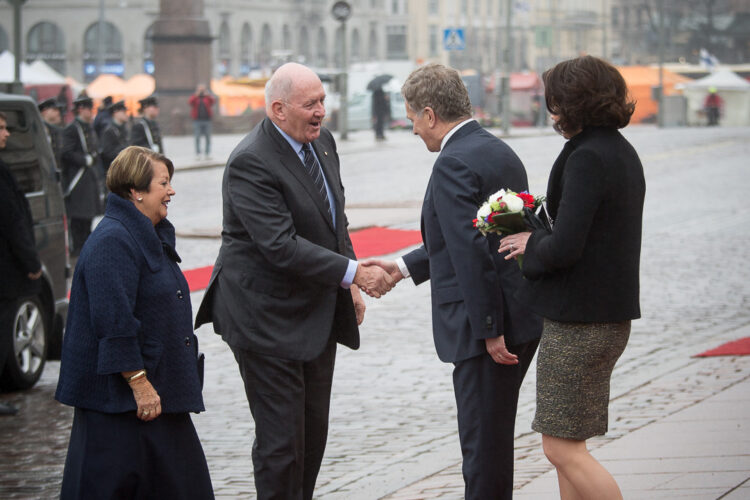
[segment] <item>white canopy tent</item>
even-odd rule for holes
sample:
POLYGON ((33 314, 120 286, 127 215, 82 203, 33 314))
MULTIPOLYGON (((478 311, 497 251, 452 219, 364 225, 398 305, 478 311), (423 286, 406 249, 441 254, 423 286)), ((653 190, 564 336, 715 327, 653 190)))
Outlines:
MULTIPOLYGON (((20 70, 20 79, 22 83, 27 85, 66 84, 66 79, 42 60, 37 60, 30 64, 21 61, 20 70)), ((6 50, 0 54, 0 81, 5 82, 10 82, 14 81, 15 61, 14 55, 10 52, 6 50)))
POLYGON ((706 96, 711 88, 715 88, 718 94, 724 102, 720 124, 730 126, 743 126, 750 125, 750 83, 727 68, 723 68, 703 78, 684 84, 684 94, 687 98, 688 112, 688 125, 702 125, 706 123, 706 117, 703 111, 703 104, 706 96))

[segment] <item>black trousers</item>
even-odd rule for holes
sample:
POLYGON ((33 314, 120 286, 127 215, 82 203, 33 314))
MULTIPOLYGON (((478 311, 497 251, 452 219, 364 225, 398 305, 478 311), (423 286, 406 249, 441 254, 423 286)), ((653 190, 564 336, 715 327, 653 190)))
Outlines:
POLYGON ((336 343, 333 335, 323 353, 316 359, 306 362, 283 359, 236 348, 232 349, 239 366, 250 408, 255 424, 255 437, 252 453, 257 500, 277 499, 282 500, 311 500, 326 446, 331 389, 336 353, 336 343))
POLYGON ((456 363, 453 374, 454 388, 457 403, 459 435, 463 458, 462 470, 465 484, 465 500, 511 499, 513 487, 514 433, 519 391, 521 384, 536 351, 539 341, 534 341, 516 346, 508 346, 509 350, 520 358, 518 365, 504 365, 495 363, 487 353, 456 363))
POLYGON ((92 218, 76 218, 70 218, 70 233, 72 241, 72 248, 71 255, 75 256, 79 255, 82 247, 88 237, 91 233, 92 218))

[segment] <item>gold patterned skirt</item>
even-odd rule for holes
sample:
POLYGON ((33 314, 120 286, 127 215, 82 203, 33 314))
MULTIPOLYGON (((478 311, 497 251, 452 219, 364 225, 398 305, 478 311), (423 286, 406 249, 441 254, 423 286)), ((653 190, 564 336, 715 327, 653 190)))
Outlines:
POLYGON ((538 352, 536 389, 537 397, 536 413, 531 427, 536 431, 549 436, 578 440, 585 440, 593 436, 605 434, 608 428, 608 407, 610 392, 610 378, 616 362, 624 350, 630 334, 631 322, 605 323, 565 323, 545 319, 543 332, 538 352))

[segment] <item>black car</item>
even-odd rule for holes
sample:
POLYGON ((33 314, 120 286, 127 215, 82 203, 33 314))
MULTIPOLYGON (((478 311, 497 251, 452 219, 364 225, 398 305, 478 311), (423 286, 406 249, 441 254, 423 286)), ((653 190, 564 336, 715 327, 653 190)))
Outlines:
POLYGON ((29 202, 34 222, 34 229, 37 248, 42 265, 42 291, 37 295, 17 299, 15 319, 12 331, 14 351, 8 356, 3 372, 0 376, 0 389, 7 390, 25 389, 34 385, 41 375, 47 359, 59 358, 63 331, 67 314, 70 266, 67 238, 67 224, 59 172, 36 104, 30 97, 0 93, 0 109, 7 117, 7 124, 10 135, 5 148, 0 151, 0 158, 8 165, 18 184, 25 194, 29 202))

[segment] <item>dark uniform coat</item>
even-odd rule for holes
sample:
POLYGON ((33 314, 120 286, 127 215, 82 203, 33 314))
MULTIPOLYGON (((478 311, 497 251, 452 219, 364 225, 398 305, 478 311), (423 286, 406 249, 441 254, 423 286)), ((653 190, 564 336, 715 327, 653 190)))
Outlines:
POLYGON ((51 145, 57 168, 62 170, 62 157, 63 141, 62 137, 63 129, 56 125, 45 122, 46 133, 51 145))
POLYGON ((83 168, 81 177, 66 199, 66 210, 68 217, 77 218, 92 218, 97 215, 100 204, 97 167, 99 169, 98 146, 97 137, 91 125, 76 119, 63 130, 62 170, 63 174, 63 188, 66 193, 79 172, 83 168), (92 165, 87 165, 86 154, 91 156, 93 161, 92 165))
POLYGON ((121 151, 129 145, 129 140, 127 132, 126 124, 118 124, 113 120, 104 131, 101 137, 101 160, 105 171, 107 171, 112 162, 121 151))
POLYGON ((143 117, 135 120, 131 130, 131 140, 129 144, 148 148, 160 154, 164 154, 164 150, 162 142, 162 137, 158 123, 154 120, 150 120, 143 117))

